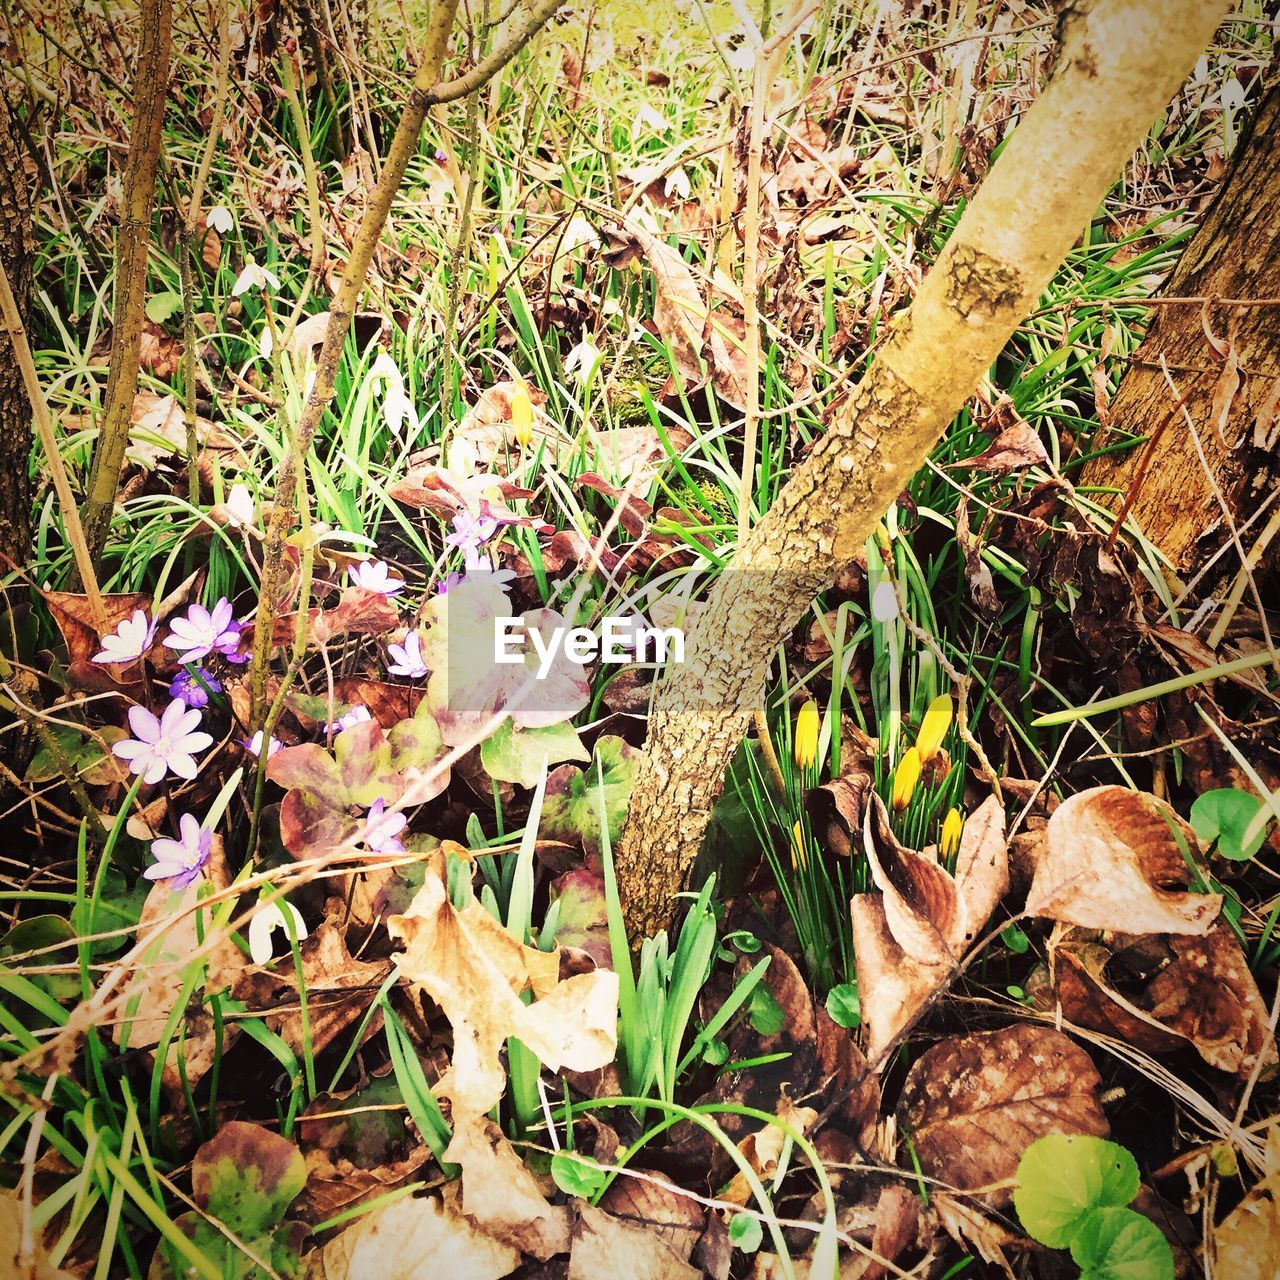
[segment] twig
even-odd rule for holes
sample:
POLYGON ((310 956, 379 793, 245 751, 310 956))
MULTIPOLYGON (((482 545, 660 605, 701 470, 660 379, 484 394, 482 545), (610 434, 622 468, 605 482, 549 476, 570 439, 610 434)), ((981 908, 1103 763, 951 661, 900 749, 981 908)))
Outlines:
POLYGON ((31 351, 7 274, 0 263, 0 310, 3 314, 4 328, 11 341, 14 356, 23 374, 38 434, 61 511, 65 530, 96 627, 101 634, 108 630, 104 608, 92 560, 59 450, 49 409, 41 387, 31 351))

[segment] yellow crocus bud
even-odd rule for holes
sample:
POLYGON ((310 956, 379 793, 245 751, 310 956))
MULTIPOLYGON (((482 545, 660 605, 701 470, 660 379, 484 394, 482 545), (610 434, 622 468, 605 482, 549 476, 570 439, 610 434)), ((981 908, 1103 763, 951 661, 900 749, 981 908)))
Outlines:
POLYGON ((807 854, 804 841, 801 823, 797 820, 792 827, 792 844, 791 853, 793 870, 799 870, 807 867, 807 854))
POLYGON ((517 379, 510 395, 510 417, 512 428, 512 437, 517 445, 522 448, 526 447, 531 443, 533 431, 533 408, 527 387, 522 379, 517 379))
POLYGON ((816 703, 811 700, 806 700, 798 713, 795 725, 793 746, 795 763, 802 770, 811 768, 817 759, 820 719, 816 703))
POLYGON ((952 806, 948 812, 943 823, 939 843, 940 856, 945 859, 953 856, 958 849, 963 825, 963 819, 958 809, 952 806))
POLYGON ((910 801, 921 775, 921 758, 918 749, 913 746, 904 753, 895 771, 892 792, 892 804, 895 811, 901 811, 906 808, 910 801))
POLYGON ((934 699, 929 706, 923 718, 916 743, 922 763, 929 763, 937 753, 951 725, 953 710, 952 700, 949 695, 943 694, 934 699))

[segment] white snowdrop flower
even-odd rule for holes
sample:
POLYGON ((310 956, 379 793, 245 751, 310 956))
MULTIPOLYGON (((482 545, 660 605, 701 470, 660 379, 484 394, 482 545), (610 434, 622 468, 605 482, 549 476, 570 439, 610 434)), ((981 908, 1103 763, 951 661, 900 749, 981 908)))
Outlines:
POLYGON ((206 227, 222 235, 230 233, 234 225, 234 221, 230 212, 225 206, 217 205, 209 209, 205 218, 206 227))
POLYGON ((726 63, 732 70, 740 72, 754 71, 757 60, 757 52, 754 46, 747 40, 728 52, 725 59, 726 63))
POLYGON ((882 623, 892 622, 898 618, 899 614, 897 597, 892 583, 886 579, 878 584, 873 593, 871 601, 871 613, 875 621, 882 623))
POLYGON ((585 387, 591 380, 603 359, 603 354, 589 339, 583 339, 569 352, 564 364, 564 374, 571 376, 575 375, 579 384, 585 387))
POLYGON ((409 422, 415 436, 420 433, 420 421, 406 390, 401 372, 388 352, 380 351, 367 375, 370 384, 383 382, 383 415, 388 428, 397 439, 403 439, 404 424, 409 422))
POLYGON ((566 254, 571 254, 581 247, 597 247, 600 243, 600 237, 590 223, 581 213, 573 215, 566 228, 561 250, 566 254))
POLYGON ((249 923, 249 945, 251 957, 255 964, 264 965, 270 962, 274 954, 273 935, 277 929, 282 930, 287 941, 290 935, 290 920, 296 937, 300 941, 308 936, 308 931, 301 915, 291 903, 282 899, 259 910, 249 923))
POLYGON ((232 485, 225 504, 231 523, 238 527, 250 527, 254 524, 256 515, 254 501, 247 487, 240 482, 232 485))
POLYGON ((232 288, 232 295, 237 297, 254 288, 262 290, 269 288, 275 290, 280 289, 280 280, 272 271, 260 265, 250 258, 238 276, 232 288))
POLYGON ((652 130, 661 133, 666 133, 671 127, 670 122, 660 113, 650 105, 646 103, 639 108, 633 119, 631 127, 631 138, 633 142, 637 141, 641 134, 647 130, 652 130))
POLYGON ((691 184, 686 170, 681 166, 667 175, 664 184, 664 194, 670 198, 673 194, 687 201, 691 196, 691 184))
POLYGON ((259 337, 258 350, 259 356, 265 359, 270 359, 274 349, 274 339, 272 330, 269 324, 264 324, 259 337))

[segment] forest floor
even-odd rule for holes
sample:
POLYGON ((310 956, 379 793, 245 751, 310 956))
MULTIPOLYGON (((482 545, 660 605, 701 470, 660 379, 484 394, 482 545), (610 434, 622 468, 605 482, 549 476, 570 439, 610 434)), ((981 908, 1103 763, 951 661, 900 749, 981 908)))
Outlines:
MULTIPOLYGON (((176 11, 132 429, 95 597, 76 581, 75 538, 38 445, 32 558, 2 574, 0 764, 0 1271, 44 1277, 691 1277, 1073 1276, 1125 1280, 1280 1274, 1279 999, 1280 750, 1275 669, 1257 664, 1280 621, 1230 547, 1214 572, 1182 584, 1160 552, 1160 530, 1121 526, 1085 471, 1094 457, 1136 451, 1155 427, 1108 413, 1165 280, 1218 189, 1280 32, 1262 0, 1242 0, 966 409, 778 653, 670 936, 628 938, 612 867, 662 662, 549 661, 546 681, 486 659, 495 617, 532 628, 683 627, 858 380, 1052 67, 1058 31, 1051 3, 813 3, 760 75, 759 6, 707 0, 567 6, 481 91, 431 111, 379 244, 295 498, 283 597, 259 604, 268 527, 340 278, 424 48, 426 5, 307 3, 313 26, 270 4, 176 11), (743 258, 761 283, 759 368, 744 336, 743 258), (750 212, 752 118, 760 121, 759 214, 750 212), (758 439, 743 444, 749 380, 759 377, 758 439), (264 676, 267 731, 254 733, 253 675, 264 676)), ((72 494, 85 494, 107 385, 140 16, 134 9, 7 0, 0 68, 39 192, 30 345, 72 494)), ((502 42, 484 3, 455 34, 454 75, 502 42)))

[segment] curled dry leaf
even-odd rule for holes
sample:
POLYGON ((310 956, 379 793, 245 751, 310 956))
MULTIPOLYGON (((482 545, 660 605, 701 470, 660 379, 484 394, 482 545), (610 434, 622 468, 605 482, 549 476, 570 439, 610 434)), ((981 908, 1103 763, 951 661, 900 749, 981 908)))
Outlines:
POLYGON ((954 877, 930 856, 903 847, 891 833, 887 809, 878 795, 871 795, 864 821, 865 848, 877 893, 856 895, 851 902, 854 944, 858 962, 860 998, 869 1056, 878 1063, 945 985, 1007 888, 1008 870, 1003 810, 993 796, 987 799, 965 823, 954 877))
POLYGON ((618 1218, 646 1228, 655 1236, 668 1244, 679 1257, 687 1261, 701 1238, 708 1216, 705 1209, 695 1199, 653 1174, 647 1174, 643 1179, 624 1175, 614 1181, 600 1200, 599 1207, 618 1218))
POLYGON ((1271 1280, 1280 1273, 1280 1123, 1273 1123, 1269 1132, 1265 1156, 1265 1175, 1211 1234, 1216 1263, 1211 1274, 1225 1280, 1271 1280))
POLYGON ((1189 852, 1197 848, 1192 830, 1158 798, 1117 786, 1103 786, 1081 792, 1060 804, 1047 824, 1045 851, 1037 866, 1027 903, 1027 912, 1088 928, 1139 933, 1207 934, 1220 912, 1221 896, 1185 892, 1190 877, 1178 837, 1189 852))
POLYGON ((745 406, 747 371, 742 342, 743 329, 739 309, 722 305, 732 301, 728 290, 717 281, 712 290, 713 302, 710 311, 689 265, 675 248, 632 221, 610 229, 607 257, 611 265, 623 266, 642 256, 655 277, 654 323, 670 348, 680 375, 695 386, 704 380, 702 362, 705 354, 708 372, 718 395, 739 411, 745 406))
POLYGON ((567 1280, 598 1280, 602 1277, 625 1277, 629 1280, 700 1280, 701 1273, 687 1263, 671 1245, 645 1225, 631 1223, 584 1203, 578 1208, 578 1217, 573 1228, 573 1241, 567 1280))
MULTIPOLYGON (((517 1036, 548 1068, 590 1071, 612 1062, 616 1049, 618 979, 612 971, 596 970, 559 981, 559 951, 545 952, 519 944, 472 895, 468 882, 464 904, 459 909, 450 899, 443 877, 443 856, 428 869, 424 884, 406 913, 387 920, 391 935, 404 941, 405 950, 395 961, 408 980, 421 984, 449 1019, 454 1031, 454 1060, 439 1089, 452 1100, 456 1124, 465 1114, 484 1114, 500 1101, 507 1081, 499 1056, 507 1038, 517 1036), (520 998, 526 992, 533 994, 534 1002, 526 1006, 520 998)), ((467 850, 445 841, 442 854, 467 857, 467 850)))
POLYGON ((500 1280, 514 1271, 521 1261, 519 1250, 485 1235, 453 1205, 435 1198, 408 1198, 397 1200, 362 1217, 309 1257, 309 1280, 435 1280, 444 1275, 450 1280, 500 1280))
POLYGON ((568 1251, 570 1242, 569 1209, 550 1204, 538 1178, 529 1170, 499 1128, 487 1118, 466 1115, 457 1125, 443 1159, 461 1166, 462 1207, 465 1214, 487 1235, 543 1260, 568 1251))
POLYGON ((1210 1066, 1248 1078, 1265 1049, 1269 1066, 1277 1061, 1274 1042, 1268 1045, 1267 1008, 1234 934, 1221 920, 1203 937, 1171 935, 1113 940, 1114 948, 1072 937, 1054 951, 1056 989, 1064 1013, 1072 1022, 1111 1034, 1152 1053, 1169 1053, 1189 1042, 1210 1066), (1144 974, 1140 980, 1126 984, 1121 979, 1125 972, 1144 974))
POLYGON ((961 1191, 983 1192, 983 1200, 995 1209, 1009 1205, 1012 1181, 1024 1149, 1046 1133, 1108 1135, 1109 1127, 1098 1098, 1101 1080, 1088 1055, 1066 1036, 1052 1029, 1019 1023, 1003 1030, 948 1039, 926 1051, 911 1069, 904 1084, 898 1111, 900 1127, 909 1134, 922 1171, 961 1191))

